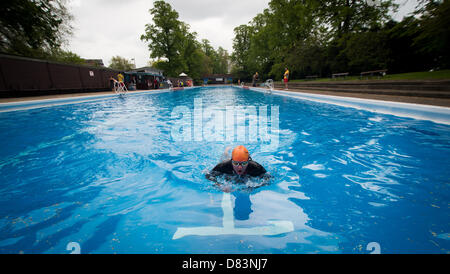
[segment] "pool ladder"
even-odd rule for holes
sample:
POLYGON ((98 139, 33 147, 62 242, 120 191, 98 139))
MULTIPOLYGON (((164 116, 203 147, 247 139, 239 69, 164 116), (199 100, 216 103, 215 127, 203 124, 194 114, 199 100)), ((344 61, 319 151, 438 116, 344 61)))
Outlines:
POLYGON ((126 86, 124 82, 115 81, 114 84, 114 89, 115 93, 119 95, 123 95, 127 93, 128 91, 126 86))
POLYGON ((264 84, 264 87, 265 85, 268 89, 269 87, 270 92, 268 93, 272 93, 271 92, 274 88, 274 84, 272 79, 268 79, 264 84))

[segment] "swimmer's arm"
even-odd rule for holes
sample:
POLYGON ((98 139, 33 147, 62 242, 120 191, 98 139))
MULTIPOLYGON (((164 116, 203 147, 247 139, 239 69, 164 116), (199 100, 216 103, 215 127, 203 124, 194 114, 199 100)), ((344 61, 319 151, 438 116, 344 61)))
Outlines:
POLYGON ((205 176, 208 180, 215 182, 216 185, 219 184, 216 177, 219 175, 220 175, 220 173, 213 170, 213 171, 206 173, 205 176))
POLYGON ((268 180, 273 178, 273 176, 269 173, 265 173, 261 175, 260 174, 260 178, 264 180, 268 180))
POLYGON ((216 177, 227 172, 231 167, 231 160, 227 160, 229 161, 222 162, 216 165, 211 171, 206 174, 206 178, 209 180, 217 183, 217 181, 216 177))
POLYGON ((252 190, 268 185, 271 178, 273 178, 273 176, 268 173, 265 173, 257 177, 261 179, 261 183, 260 185, 248 187, 248 188, 252 190))
POLYGON ((230 192, 230 187, 225 185, 226 184, 219 183, 216 177, 217 176, 224 174, 220 172, 218 172, 213 170, 205 175, 207 179, 215 183, 213 184, 220 189, 225 192, 230 192))
POLYGON ((261 179, 263 183, 259 186, 258 187, 264 186, 268 184, 269 184, 269 182, 273 177, 272 175, 268 173, 265 173, 259 176, 261 179))

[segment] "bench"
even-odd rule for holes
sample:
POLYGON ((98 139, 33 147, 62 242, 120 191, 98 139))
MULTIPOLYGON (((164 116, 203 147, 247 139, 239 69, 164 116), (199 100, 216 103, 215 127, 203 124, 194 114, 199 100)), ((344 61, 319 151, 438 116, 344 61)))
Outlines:
POLYGON ((308 80, 317 79, 318 77, 318 75, 309 75, 311 76, 306 76, 307 81, 308 80))
POLYGON ((335 79, 340 77, 344 77, 344 78, 350 74, 347 72, 344 73, 338 73, 332 74, 332 78, 335 79))
POLYGON ((383 76, 385 76, 387 71, 387 69, 381 69, 383 70, 378 70, 362 72, 360 74, 360 78, 364 78, 363 77, 365 74, 368 79, 370 75, 371 76, 377 75, 378 77, 383 76))

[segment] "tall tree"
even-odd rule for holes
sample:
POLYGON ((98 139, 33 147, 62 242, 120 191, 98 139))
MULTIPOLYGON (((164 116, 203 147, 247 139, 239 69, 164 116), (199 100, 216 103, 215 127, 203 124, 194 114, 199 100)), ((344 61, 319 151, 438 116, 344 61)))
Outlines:
POLYGON ((132 62, 125 58, 119 56, 115 56, 110 60, 110 64, 109 67, 113 69, 125 71, 128 71, 134 68, 135 68, 135 66, 132 62))
POLYGON ((141 35, 141 40, 148 42, 148 47, 150 51, 150 58, 162 58, 168 61, 162 64, 166 74, 170 76, 176 76, 177 73, 182 67, 180 55, 183 45, 183 34, 182 29, 183 25, 181 21, 178 20, 179 16, 178 12, 172 9, 171 5, 163 1, 155 1, 154 6, 150 11, 151 16, 152 14, 154 24, 145 24, 145 34, 141 35))
POLYGON ((57 49, 57 50, 52 51, 51 55, 47 59, 63 63, 79 65, 84 65, 86 64, 85 59, 82 58, 78 55, 77 54, 70 51, 66 51, 61 49, 57 49))
POLYGON ((183 31, 183 35, 181 51, 180 53, 182 65, 182 71, 184 72, 192 78, 195 79, 200 79, 203 75, 208 73, 208 68, 204 66, 208 63, 207 56, 202 52, 200 43, 196 39, 197 34, 194 32, 190 33, 188 24, 182 24, 183 31))
POLYGON ((227 50, 226 50, 219 46, 219 47, 217 50, 217 59, 216 64, 214 68, 216 73, 223 74, 227 74, 229 71, 229 66, 230 58, 228 53, 227 50))
MULTIPOLYGON (((330 1, 321 1, 319 7, 319 17, 322 25, 326 27, 331 35, 331 39, 328 46, 328 59, 329 65, 332 71, 339 72, 347 71, 354 72, 362 67, 370 67, 372 63, 374 68, 387 61, 376 60, 369 56, 375 45, 368 44, 362 39, 360 33, 369 32, 378 32, 391 17, 389 11, 395 11, 398 7, 393 0, 375 1, 337 0, 330 1), (355 54, 354 50, 358 50, 361 55, 355 54), (360 64, 366 61, 367 65, 360 64)), ((375 41, 379 38, 374 37, 378 35, 373 35, 368 40, 375 41)), ((383 53, 378 59, 385 57, 383 53)))
POLYGON ((159 68, 164 70, 166 75, 171 76, 178 76, 180 72, 184 72, 195 79, 200 79, 204 74, 217 73, 225 73, 228 71, 229 57, 228 52, 219 46, 218 52, 213 48, 208 40, 204 39, 200 42, 197 41, 197 34, 190 31, 190 26, 178 19, 179 15, 169 4, 163 1, 155 1, 154 6, 150 11, 153 17, 153 24, 147 24, 145 34, 141 36, 141 40, 149 42, 148 46, 150 51, 150 57, 159 60, 155 63, 159 68))
POLYGON ((380 51, 375 45, 384 45, 387 35, 382 35, 377 33, 390 18, 389 11, 397 8, 392 0, 380 1, 336 0, 321 1, 315 0, 270 0, 268 9, 258 15, 247 25, 242 25, 236 28, 232 56, 236 69, 244 69, 249 75, 253 74, 255 70, 259 72, 262 78, 269 77, 280 80, 285 67, 290 68, 290 76, 294 78, 301 77, 310 74, 316 74, 324 76, 332 71, 340 71, 352 68, 356 71, 362 67, 379 66, 387 62, 385 51, 377 55, 380 51), (377 44, 365 43, 366 38, 377 44), (352 51, 352 47, 359 47, 357 52, 352 51), (369 35, 358 35, 369 31, 369 35))
POLYGON ((419 6, 415 13, 419 18, 416 22, 418 29, 418 34, 414 39, 414 45, 419 46, 421 52, 429 55, 433 60, 433 64, 434 68, 438 67, 445 68, 450 68, 450 55, 449 51, 450 45, 450 1, 422 0, 421 2, 422 6, 419 6))
POLYGON ((227 51, 221 47, 217 48, 217 52, 214 48, 210 43, 210 41, 206 39, 202 39, 200 46, 204 54, 209 58, 205 61, 207 61, 209 65, 212 69, 212 73, 217 74, 221 74, 228 73, 228 68, 230 60, 230 59, 229 55, 227 51))
POLYGON ((332 0, 328 1, 320 1, 319 9, 321 20, 330 27, 330 31, 334 33, 339 38, 349 33, 369 30, 370 29, 379 28, 390 19, 389 11, 398 9, 398 4, 395 4, 393 0, 374 1, 344 0, 332 0))
POLYGON ((234 32, 235 36, 233 39, 233 52, 231 56, 231 59, 237 71, 249 71, 247 66, 248 60, 247 60, 249 53, 250 45, 252 32, 252 28, 249 26, 244 24, 234 28, 234 32))

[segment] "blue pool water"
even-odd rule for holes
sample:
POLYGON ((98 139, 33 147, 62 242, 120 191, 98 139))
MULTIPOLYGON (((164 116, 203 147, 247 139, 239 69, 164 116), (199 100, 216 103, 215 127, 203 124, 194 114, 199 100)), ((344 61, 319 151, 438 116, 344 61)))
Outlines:
MULTIPOLYGON (((197 88, 183 91, 133 95, 79 103, 0 113, 0 253, 71 253, 67 249, 69 243, 77 243, 81 253, 370 253, 374 244, 380 253, 450 253, 449 200, 450 156, 450 126, 429 121, 405 118, 228 87, 217 88, 197 88), (227 107, 267 107, 269 137, 276 139, 275 145, 267 149, 258 135, 238 141, 237 129, 221 131, 214 137, 198 135, 198 124, 183 124, 182 132, 191 128, 191 139, 174 139, 174 127, 180 124, 181 116, 172 114, 177 105, 189 110, 185 117, 198 118, 193 106, 200 98, 203 109, 214 107, 216 112, 226 113, 227 107), (258 179, 239 185, 229 185, 231 193, 224 192, 205 178, 205 173, 217 164, 225 147, 244 144, 249 150, 253 159, 263 165, 274 178, 267 185, 259 187, 258 179), (278 130, 270 115, 278 107, 278 130)), ((246 120, 236 119, 235 124, 247 126, 260 118, 261 113, 246 120)), ((204 118, 201 126, 211 125, 212 116, 204 118)))

